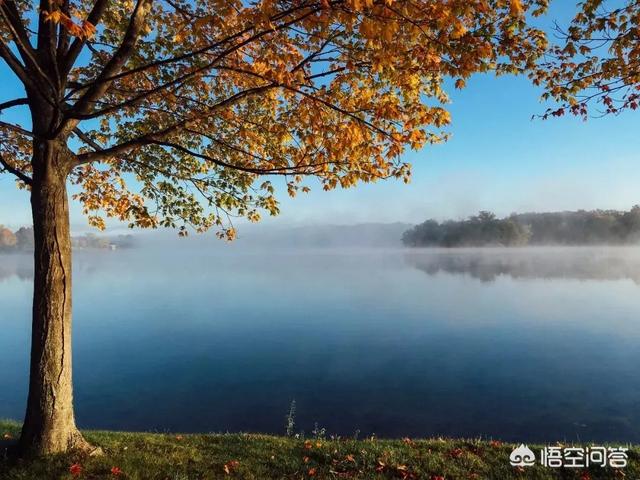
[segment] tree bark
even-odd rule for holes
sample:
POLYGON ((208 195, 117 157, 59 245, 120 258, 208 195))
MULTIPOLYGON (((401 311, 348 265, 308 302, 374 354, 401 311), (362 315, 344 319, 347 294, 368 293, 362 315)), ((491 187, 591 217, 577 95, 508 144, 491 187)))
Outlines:
POLYGON ((24 453, 39 455, 63 452, 75 449, 90 449, 89 445, 83 438, 75 424, 73 404, 71 331, 72 315, 72 264, 68 201, 66 187, 67 176, 71 167, 71 154, 63 143, 52 140, 34 141, 31 200, 34 231, 34 285, 30 379, 26 414, 21 437, 21 448, 24 453))

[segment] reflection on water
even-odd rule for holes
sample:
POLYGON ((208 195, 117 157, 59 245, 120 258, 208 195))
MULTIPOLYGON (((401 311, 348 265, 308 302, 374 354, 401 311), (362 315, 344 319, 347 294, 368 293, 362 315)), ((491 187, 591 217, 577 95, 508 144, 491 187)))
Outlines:
POLYGON ((0 283, 4 280, 6 280, 14 276, 22 280, 28 280, 33 278, 33 263, 31 255, 19 253, 17 254, 5 254, 7 255, 0 254, 0 283))
POLYGON ((640 285, 640 249, 627 247, 588 248, 546 247, 547 248, 475 249, 424 249, 412 251, 405 256, 408 263, 431 276, 441 272, 456 274, 466 274, 485 282, 493 282, 500 276, 509 276, 513 278, 526 278, 600 280, 630 279, 640 285))
MULTIPOLYGON (((74 349, 77 419, 82 427, 135 430, 284 432, 284 418, 293 399, 297 400, 297 428, 309 432, 316 421, 330 433, 390 436, 489 436, 521 442, 567 440, 640 442, 640 379, 636 371, 640 360, 640 288, 637 283, 638 255, 635 249, 582 249, 447 251, 324 251, 252 252, 229 249, 215 252, 141 250, 76 254, 74 265, 74 349)), ((29 256, 0 257, 2 276, 0 292, 0 417, 20 418, 26 401, 31 291, 29 256)))

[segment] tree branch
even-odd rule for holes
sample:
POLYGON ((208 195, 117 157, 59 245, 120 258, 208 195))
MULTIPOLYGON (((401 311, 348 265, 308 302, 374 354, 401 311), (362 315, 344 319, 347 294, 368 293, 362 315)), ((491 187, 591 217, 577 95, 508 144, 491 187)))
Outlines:
MULTIPOLYGON (((108 106, 100 110, 89 112, 84 114, 77 111, 77 107, 73 107, 70 112, 69 117, 76 120, 84 120, 93 119, 106 114, 125 108, 133 106, 143 101, 150 96, 158 93, 170 87, 188 80, 201 73, 213 68, 218 63, 230 54, 240 49, 250 43, 266 35, 286 28, 302 20, 317 12, 312 9, 306 13, 284 23, 275 28, 261 31, 245 40, 224 50, 215 56, 213 60, 201 67, 199 67, 170 81, 143 92, 118 104, 108 106)), ((123 78, 119 75, 113 77, 113 79, 123 78)))
POLYGON ((27 105, 28 103, 28 99, 26 98, 19 98, 17 99, 11 100, 6 102, 0 103, 0 112, 6 109, 21 105, 27 105))
POLYGON ((0 127, 3 127, 21 134, 25 135, 29 137, 34 138, 35 136, 32 132, 25 129, 17 125, 14 125, 6 122, 0 121, 0 127))
POLYGON ((14 1, 9 0, 2 3, 0 3, 0 7, 2 11, 2 15, 13 36, 20 55, 25 63, 38 70, 39 66, 37 62, 37 55, 31 44, 30 40, 14 1))
MULTIPOLYGON (((253 30, 257 26, 252 24, 240 31, 223 39, 196 50, 180 55, 174 57, 157 60, 102 79, 99 77, 92 81, 74 88, 75 91, 80 91, 91 87, 101 82, 109 82, 130 76, 157 67, 189 59, 196 56, 201 55, 232 41, 253 30)), ((288 10, 270 18, 271 22, 277 21, 301 9, 310 8, 310 10, 299 16, 274 28, 270 27, 251 36, 239 44, 225 50, 216 56, 215 61, 218 61, 225 56, 266 35, 282 29, 287 28, 294 24, 299 22, 321 10, 320 6, 311 9, 309 5, 302 5, 288 10)), ((339 3, 344 0, 335 0, 332 4, 339 3)))
POLYGON ((32 185, 32 178, 15 168, 5 161, 4 157, 0 153, 0 165, 2 165, 4 171, 6 171, 12 174, 22 181, 28 185, 32 185))
POLYGON ((0 56, 25 86, 33 90, 38 90, 36 85, 28 74, 25 68, 14 55, 4 41, 0 41, 0 56))
MULTIPOLYGON (((63 62, 62 61, 70 43, 70 34, 67 28, 61 23, 58 26, 58 38, 56 51, 56 55, 58 66, 58 70, 60 71, 63 62)), ((69 17, 71 16, 70 7, 70 0, 60 0, 60 8, 63 13, 69 17)), ((61 71, 62 78, 64 83, 64 78, 68 73, 65 71, 61 71)))
POLYGON ((81 140, 86 144, 91 147, 96 151, 100 151, 104 149, 103 148, 100 144, 89 137, 86 133, 82 131, 78 128, 74 128, 73 133, 81 140))
MULTIPOLYGON (((153 0, 138 0, 132 14, 130 22, 126 30, 121 44, 111 58, 107 63, 98 77, 97 82, 84 93, 74 106, 74 110, 81 114, 85 114, 89 112, 92 105, 98 99, 107 91, 112 82, 108 78, 118 73, 128 60, 132 54, 141 31, 142 31, 149 8, 153 0)), ((75 120, 67 119, 62 124, 60 130, 73 129, 79 123, 75 120)))
MULTIPOLYGON (((38 15, 39 19, 38 24, 37 53, 43 64, 44 68, 51 74, 55 76, 55 82, 57 85, 60 81, 60 76, 58 72, 56 58, 57 39, 56 38, 56 24, 46 19, 46 12, 50 13, 57 9, 56 0, 41 0, 38 15)), ((51 80, 49 76, 46 77, 51 80)))
MULTIPOLYGON (((62 58, 61 70, 64 74, 68 74, 76 61, 86 42, 85 37, 77 37, 71 44, 63 59, 62 58)), ((106 10, 109 0, 97 0, 87 18, 87 21, 95 26, 97 26, 106 10)))
POLYGON ((251 95, 261 93, 275 87, 273 84, 270 84, 242 91, 212 106, 205 112, 191 118, 185 119, 157 132, 150 132, 133 139, 124 142, 120 144, 109 147, 96 152, 86 153, 77 155, 77 161, 78 165, 112 157, 117 154, 127 152, 136 148, 147 145, 156 143, 165 139, 170 135, 178 131, 186 125, 195 120, 206 118, 212 115, 219 109, 232 104, 241 99, 251 95))

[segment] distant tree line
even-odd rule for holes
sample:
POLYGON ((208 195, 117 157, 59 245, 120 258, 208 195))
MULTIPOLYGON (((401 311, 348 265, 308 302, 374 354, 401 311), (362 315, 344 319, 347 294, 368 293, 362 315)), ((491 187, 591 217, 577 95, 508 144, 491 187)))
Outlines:
POLYGON ((433 220, 428 220, 404 232, 402 239, 404 246, 417 247, 437 246, 442 247, 488 246, 557 245, 632 244, 640 242, 640 206, 635 206, 628 211, 605 210, 515 214, 499 219, 492 212, 483 211, 465 220, 440 222, 433 220))
POLYGON ((23 227, 14 232, 0 224, 0 251, 19 250, 26 250, 33 249, 33 228, 23 227))
MULTIPOLYGON (((0 252, 21 251, 28 251, 34 249, 34 235, 33 228, 29 227, 23 227, 14 232, 0 224, 0 252)), ((128 248, 134 246, 134 240, 132 235, 120 235, 114 238, 106 237, 101 237, 91 233, 80 236, 72 237, 72 246, 76 248, 99 249, 128 248)))

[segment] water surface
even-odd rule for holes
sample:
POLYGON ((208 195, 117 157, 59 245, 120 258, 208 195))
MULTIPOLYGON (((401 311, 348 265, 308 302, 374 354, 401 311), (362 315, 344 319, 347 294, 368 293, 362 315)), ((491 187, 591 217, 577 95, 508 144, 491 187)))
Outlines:
MULTIPOLYGON (((77 254, 75 262, 74 372, 77 421, 84 428, 172 431, 252 431, 284 433, 285 417, 294 398, 297 405, 296 430, 312 431, 316 422, 330 434, 396 437, 440 436, 490 437, 516 441, 592 440, 640 442, 640 248, 436 250, 389 251, 381 250, 252 251, 233 248, 195 251, 139 250, 77 254)), ((32 272, 28 255, 0 256, 0 417, 21 418, 26 400, 32 272)))

